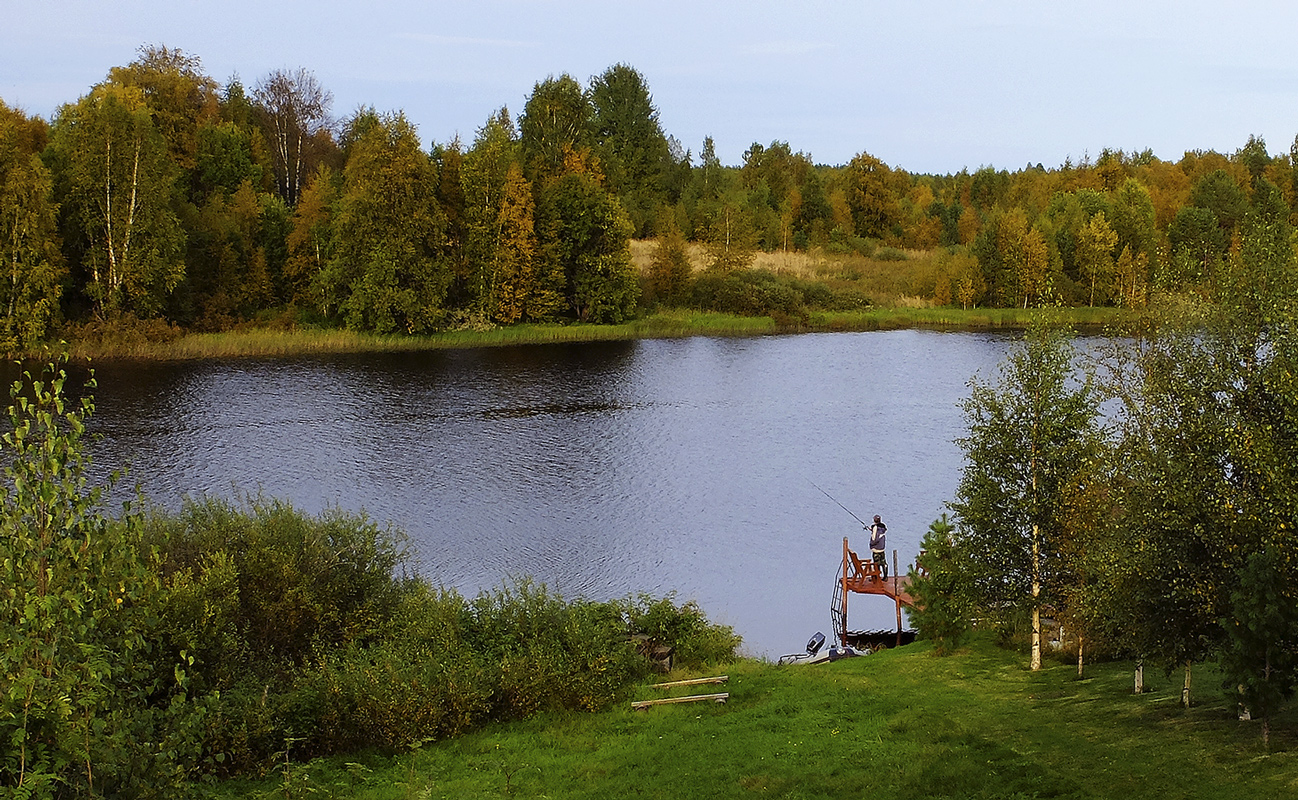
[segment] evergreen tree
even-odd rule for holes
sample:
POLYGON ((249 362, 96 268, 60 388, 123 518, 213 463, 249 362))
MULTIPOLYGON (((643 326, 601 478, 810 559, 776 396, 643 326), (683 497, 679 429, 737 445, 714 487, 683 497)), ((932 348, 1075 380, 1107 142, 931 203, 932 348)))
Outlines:
MULTIPOLYGON (((1238 573, 1238 582, 1230 598, 1230 616, 1222 621, 1226 634, 1226 644, 1221 665, 1228 697, 1233 685, 1249 716, 1261 718, 1264 747, 1269 745, 1271 719, 1294 693, 1298 680, 1298 585, 1294 581, 1294 570, 1283 563, 1285 559, 1277 549, 1268 548, 1251 554, 1238 573)), ((1286 550, 1296 543, 1287 537, 1286 550)))
POLYGON ((970 627, 970 614, 972 606, 968 581, 971 572, 963 562, 962 550, 956 544, 954 527, 944 514, 931 524, 920 544, 920 553, 908 577, 911 595, 918 601, 908 613, 921 638, 933 641, 936 655, 947 655, 957 649, 970 627))

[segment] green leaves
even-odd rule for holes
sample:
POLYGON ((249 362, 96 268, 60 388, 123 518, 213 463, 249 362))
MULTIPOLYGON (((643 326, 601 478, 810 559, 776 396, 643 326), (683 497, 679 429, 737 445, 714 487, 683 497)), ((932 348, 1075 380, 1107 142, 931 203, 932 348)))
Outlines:
POLYGON ((620 323, 633 313, 639 293, 639 285, 630 259, 629 242, 631 226, 617 199, 605 192, 592 174, 574 171, 566 173, 546 188, 538 212, 538 232, 545 258, 564 276, 566 301, 579 320, 600 323, 620 323))
POLYGON ((956 541, 971 583, 971 597, 983 613, 1008 619, 1017 612, 1038 611, 1048 603, 1064 604, 1074 579, 1082 531, 1074 511, 1079 495, 1076 489, 1099 448, 1098 398, 1089 381, 1077 382, 1072 365, 1073 351, 1064 333, 1038 322, 1002 365, 999 381, 994 385, 971 383, 972 394, 964 405, 969 434, 958 441, 967 458, 952 506, 958 525, 956 541))
POLYGON ((0 348, 10 351, 33 346, 43 338, 56 311, 66 271, 56 228, 56 206, 53 196, 53 178, 30 142, 39 120, 29 120, 20 112, 9 109, 0 101, 0 261, 5 267, 0 273, 0 348))
POLYGON ((90 274, 89 292, 100 315, 132 310, 146 316, 160 310, 166 295, 179 283, 185 273, 182 253, 185 236, 169 201, 179 169, 170 157, 166 142, 155 126, 140 89, 105 82, 75 104, 62 108, 54 127, 51 143, 55 158, 66 165, 67 192, 64 202, 73 222, 84 267, 90 274))
POLYGON ((931 524, 920 545, 920 555, 909 576, 911 594, 918 600, 915 606, 908 612, 921 637, 934 641, 936 655, 947 655, 956 650, 970 627, 970 617, 975 608, 970 596, 969 570, 964 561, 964 552, 955 542, 955 528, 944 514, 931 524))
POLYGON ((452 275, 443 252, 446 222, 434 197, 437 186, 435 168, 421 149, 415 129, 403 115, 375 117, 363 127, 352 147, 333 221, 333 254, 317 281, 327 311, 339 313, 349 327, 384 332, 424 333, 438 326, 445 312, 444 303, 452 275))
MULTIPOLYGON (((14 745, 0 761, 0 783, 32 796, 51 797, 57 785, 77 794, 128 790, 131 770, 122 767, 138 716, 146 712, 144 699, 155 690, 148 664, 137 659, 148 647, 150 616, 137 602, 156 594, 157 579, 140 558, 129 520, 112 524, 99 513, 99 489, 86 489, 87 460, 82 451, 85 421, 94 408, 88 397, 74 404, 64 396, 66 356, 13 384, 9 413, 12 430, 2 438, 8 459, 0 494, 0 635, 7 644, 0 652, 0 736, 14 745)), ((134 775, 133 780, 154 781, 157 775, 148 770, 134 775)), ((155 790, 165 790, 165 781, 158 781, 155 790)))

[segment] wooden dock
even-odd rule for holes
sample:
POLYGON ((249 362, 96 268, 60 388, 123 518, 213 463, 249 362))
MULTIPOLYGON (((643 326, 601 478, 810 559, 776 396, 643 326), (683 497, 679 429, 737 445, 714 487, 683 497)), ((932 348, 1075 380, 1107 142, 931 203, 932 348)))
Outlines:
POLYGON ((840 574, 836 580, 831 608, 835 636, 841 645, 847 646, 848 620, 848 598, 851 593, 878 595, 891 599, 895 606, 897 629, 895 642, 900 646, 902 633, 902 606, 915 607, 916 601, 910 591, 909 577, 898 575, 897 550, 893 551, 893 574, 885 579, 879 564, 872 560, 863 562, 850 547, 846 536, 843 540, 843 555, 840 574))
POLYGON ((909 592, 909 577, 892 575, 884 579, 877 564, 872 561, 862 562, 854 551, 849 550, 844 539, 844 572, 842 578, 844 591, 853 593, 884 595, 895 601, 900 601, 902 605, 913 607, 916 602, 909 592))
POLYGON ((877 577, 858 583, 849 583, 848 587, 849 591, 857 593, 883 595, 906 606, 911 607, 915 606, 915 600, 909 592, 910 585, 908 577, 903 576, 899 577, 894 575, 887 578, 877 577))

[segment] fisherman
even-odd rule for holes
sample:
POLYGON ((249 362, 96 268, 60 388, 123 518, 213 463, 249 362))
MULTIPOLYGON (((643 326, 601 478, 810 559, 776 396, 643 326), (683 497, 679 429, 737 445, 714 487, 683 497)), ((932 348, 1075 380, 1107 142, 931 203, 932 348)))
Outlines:
POLYGON ((888 570, 886 556, 886 526, 879 515, 874 515, 873 522, 869 529, 871 536, 869 543, 874 563, 878 565, 883 579, 886 580, 888 576, 888 570))

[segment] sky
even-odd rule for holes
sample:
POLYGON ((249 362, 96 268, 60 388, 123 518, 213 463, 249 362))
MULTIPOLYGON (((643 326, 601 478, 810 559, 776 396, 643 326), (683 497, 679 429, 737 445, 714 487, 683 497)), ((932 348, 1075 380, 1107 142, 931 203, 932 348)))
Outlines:
POLYGON ((537 82, 566 72, 585 84, 612 64, 627 63, 641 72, 650 87, 664 130, 697 155, 709 134, 723 163, 737 166, 750 144, 783 141, 822 164, 842 164, 864 151, 909 172, 944 174, 987 166, 1015 170, 1037 162, 1049 167, 1096 156, 1104 148, 1152 152, 1175 161, 1188 149, 1233 153, 1252 135, 1262 136, 1273 154, 1287 152, 1298 129, 1298 2, 1228 2, 1089 2, 933 0, 810 2, 640 0, 308 0, 0 0, 0 101, 50 120, 62 103, 73 102, 147 44, 174 47, 200 58, 205 72, 221 84, 236 76, 249 88, 273 69, 306 67, 333 96, 333 116, 343 119, 362 106, 406 113, 428 145, 460 138, 468 144, 492 112, 506 105, 516 117, 537 82))

